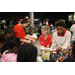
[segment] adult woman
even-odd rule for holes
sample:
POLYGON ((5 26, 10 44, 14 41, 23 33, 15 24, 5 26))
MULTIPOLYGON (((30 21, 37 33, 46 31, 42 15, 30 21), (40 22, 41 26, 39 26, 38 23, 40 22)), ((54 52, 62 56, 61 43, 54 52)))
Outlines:
POLYGON ((52 37, 53 36, 49 35, 49 30, 47 26, 43 26, 42 25, 41 30, 42 35, 39 37, 38 46, 38 48, 41 43, 42 46, 49 47, 52 45, 52 37))
POLYGON ((25 34, 26 36, 25 31, 24 29, 28 26, 29 22, 30 21, 26 18, 24 18, 19 24, 15 25, 13 29, 15 33, 15 37, 20 37, 20 40, 23 44, 24 42, 31 43, 31 40, 25 40, 25 34))

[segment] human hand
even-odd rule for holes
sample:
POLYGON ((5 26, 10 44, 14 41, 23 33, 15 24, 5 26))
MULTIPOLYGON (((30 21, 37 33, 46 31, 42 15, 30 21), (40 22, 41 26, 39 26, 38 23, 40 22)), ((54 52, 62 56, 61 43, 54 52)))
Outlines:
POLYGON ((50 48, 50 45, 47 45, 46 48, 50 48))
POLYGON ((64 55, 69 52, 68 48, 67 50, 63 51, 63 55, 64 55))
POLYGON ((56 50, 56 52, 58 52, 62 50, 62 47, 58 47, 56 50))
POLYGON ((27 43, 31 43, 33 41, 27 40, 27 43))

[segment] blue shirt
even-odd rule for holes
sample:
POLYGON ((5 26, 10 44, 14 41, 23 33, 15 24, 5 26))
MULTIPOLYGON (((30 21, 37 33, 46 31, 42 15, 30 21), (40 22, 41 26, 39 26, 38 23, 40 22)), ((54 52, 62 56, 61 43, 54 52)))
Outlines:
POLYGON ((39 25, 42 25, 42 23, 39 23, 39 25))
MULTIPOLYGON (((39 23, 40 26, 42 26, 42 23, 39 23)), ((38 27, 39 27, 39 26, 38 25, 38 27)))

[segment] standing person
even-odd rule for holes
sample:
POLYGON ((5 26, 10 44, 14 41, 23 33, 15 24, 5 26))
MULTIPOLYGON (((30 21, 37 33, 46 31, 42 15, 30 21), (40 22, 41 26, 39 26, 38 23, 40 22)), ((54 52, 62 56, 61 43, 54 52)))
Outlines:
POLYGON ((17 58, 17 62, 37 62, 37 52, 38 52, 36 47, 28 43, 24 43, 26 44, 21 45, 19 49, 18 48, 17 58))
POLYGON ((51 22, 50 24, 50 31, 54 30, 53 29, 53 26, 51 22))
POLYGON ((46 24, 49 28, 49 24, 48 21, 46 21, 46 24))
POLYGON ((18 49, 20 46, 21 45, 20 38, 16 37, 16 38, 8 42, 8 44, 9 50, 7 50, 3 53, 1 61, 4 62, 16 62, 17 60, 17 53, 18 49))
POLYGON ((45 21, 43 21, 42 25, 44 25, 42 26, 46 25, 45 21))
POLYGON ((71 33, 70 32, 65 30, 66 23, 62 20, 59 20, 55 23, 57 31, 53 33, 53 40, 52 41, 53 43, 51 47, 53 50, 55 48, 57 53, 62 52, 70 46, 71 33))
POLYGON ((6 19, 6 25, 8 28, 10 24, 10 20, 8 19, 6 19))
POLYGON ((70 31, 72 35, 72 39, 71 43, 73 43, 75 40, 75 21, 74 21, 70 29, 70 31))
POLYGON ((41 29, 42 25, 41 20, 38 25, 37 23, 38 27, 38 34, 39 32, 38 37, 41 35, 41 29))
POLYGON ((20 37, 20 41, 22 42, 23 45, 25 42, 30 43, 31 43, 31 40, 25 40, 25 34, 26 36, 25 29, 28 25, 29 24, 29 20, 25 18, 20 22, 22 23, 20 23, 16 25, 15 25, 13 29, 15 33, 15 37, 20 37))
POLYGON ((47 26, 43 26, 41 27, 41 31, 42 35, 39 37, 38 45, 38 49, 40 44, 45 47, 51 47, 52 43, 52 37, 53 36, 49 35, 49 30, 47 26))

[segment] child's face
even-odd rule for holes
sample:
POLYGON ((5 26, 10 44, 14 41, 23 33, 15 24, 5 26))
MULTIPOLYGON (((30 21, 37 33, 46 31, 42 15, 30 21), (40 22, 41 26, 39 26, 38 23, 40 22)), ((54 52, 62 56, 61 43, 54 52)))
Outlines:
POLYGON ((32 28, 30 31, 29 29, 29 34, 32 35, 34 31, 33 30, 32 28))
POLYGON ((57 31, 59 35, 62 35, 65 28, 62 26, 57 26, 57 31))

